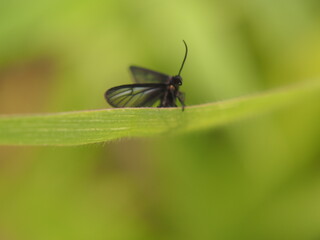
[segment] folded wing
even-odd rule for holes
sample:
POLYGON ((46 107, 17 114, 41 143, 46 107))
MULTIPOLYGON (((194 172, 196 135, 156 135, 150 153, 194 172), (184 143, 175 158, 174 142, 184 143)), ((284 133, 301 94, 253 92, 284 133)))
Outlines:
POLYGON ((154 84, 140 84, 124 85, 115 87, 110 89, 105 93, 105 97, 107 101, 111 106, 116 107, 149 107, 153 106, 156 102, 162 98, 166 89, 166 84, 154 84))
POLYGON ((170 81, 171 77, 171 76, 161 73, 151 70, 135 66, 130 66, 130 70, 136 83, 167 83, 170 81))

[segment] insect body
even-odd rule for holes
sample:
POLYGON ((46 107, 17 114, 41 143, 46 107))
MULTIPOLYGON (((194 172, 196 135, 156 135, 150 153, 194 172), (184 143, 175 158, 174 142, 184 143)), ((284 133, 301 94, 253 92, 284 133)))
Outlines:
POLYGON ((180 69, 178 75, 174 76, 171 76, 161 73, 147 69, 135 66, 131 66, 130 70, 136 83, 137 84, 123 85, 114 87, 106 91, 105 96, 106 99, 109 104, 114 107, 152 107, 156 102, 160 101, 160 105, 157 107, 177 107, 176 100, 177 98, 182 105, 182 109, 184 109, 184 93, 180 92, 179 88, 182 84, 182 79, 180 75, 187 57, 188 48, 184 40, 186 50, 184 58, 180 69))

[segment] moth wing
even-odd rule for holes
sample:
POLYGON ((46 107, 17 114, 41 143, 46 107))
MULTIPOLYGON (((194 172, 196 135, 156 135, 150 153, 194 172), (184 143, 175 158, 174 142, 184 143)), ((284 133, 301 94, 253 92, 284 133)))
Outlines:
POLYGON ((166 84, 133 84, 131 85, 123 85, 112 88, 106 91, 105 96, 106 99, 109 104, 114 107, 150 107, 154 105, 158 100, 160 100, 166 90, 166 84))
POLYGON ((130 70, 136 83, 168 83, 172 77, 168 75, 151 70, 135 66, 130 66, 130 70))

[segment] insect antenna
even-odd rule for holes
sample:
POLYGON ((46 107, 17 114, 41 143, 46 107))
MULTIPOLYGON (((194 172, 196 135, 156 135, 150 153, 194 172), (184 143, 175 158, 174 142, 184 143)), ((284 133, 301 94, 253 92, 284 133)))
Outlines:
POLYGON ((186 43, 183 39, 183 42, 185 46, 186 50, 185 54, 181 67, 179 71, 178 76, 180 76, 182 70, 187 57, 188 52, 188 48, 186 43))

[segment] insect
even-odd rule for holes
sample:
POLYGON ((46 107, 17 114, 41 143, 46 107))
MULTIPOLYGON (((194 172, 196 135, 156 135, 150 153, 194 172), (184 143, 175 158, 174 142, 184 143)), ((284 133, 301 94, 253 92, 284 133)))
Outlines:
POLYGON ((158 107, 177 107, 176 100, 177 98, 181 105, 183 111, 185 106, 184 101, 185 97, 184 93, 180 92, 179 88, 182 84, 182 78, 180 75, 187 57, 188 49, 186 42, 183 40, 185 47, 185 54, 178 75, 172 76, 161 73, 140 67, 134 66, 130 66, 130 70, 136 83, 134 84, 123 85, 111 88, 105 92, 105 99, 112 107, 153 107, 157 102, 161 102, 158 107))

